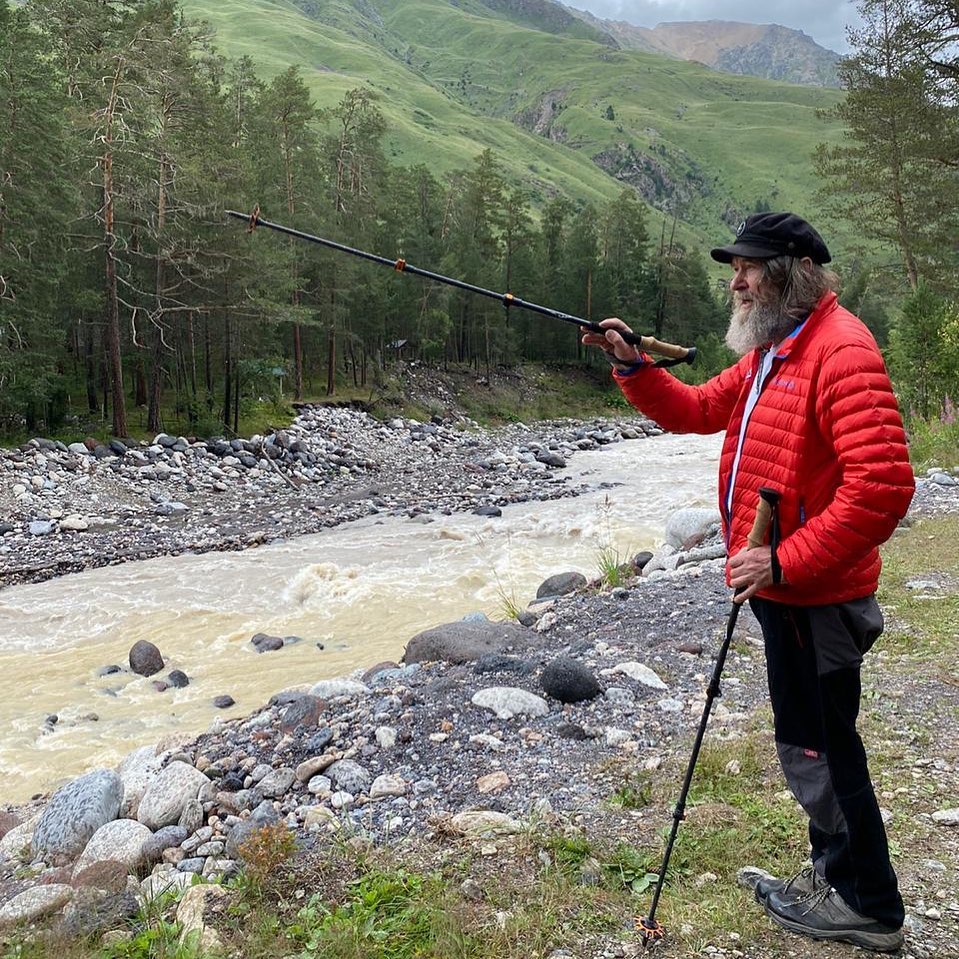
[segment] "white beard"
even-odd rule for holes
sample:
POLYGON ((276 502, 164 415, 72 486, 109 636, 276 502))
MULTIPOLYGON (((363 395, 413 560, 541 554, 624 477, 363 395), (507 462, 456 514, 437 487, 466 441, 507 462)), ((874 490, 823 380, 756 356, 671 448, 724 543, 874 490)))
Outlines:
POLYGON ((770 303, 753 298, 748 308, 741 297, 737 293, 725 340, 727 346, 739 356, 743 356, 755 349, 777 343, 791 331, 795 325, 792 319, 783 315, 780 310, 778 300, 770 303))

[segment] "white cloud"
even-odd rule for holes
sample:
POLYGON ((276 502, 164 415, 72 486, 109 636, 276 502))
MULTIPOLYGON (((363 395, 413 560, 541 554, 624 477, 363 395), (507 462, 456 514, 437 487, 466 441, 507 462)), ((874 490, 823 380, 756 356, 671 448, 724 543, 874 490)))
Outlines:
POLYGON ((568 5, 589 11, 602 18, 622 20, 641 26, 652 27, 661 22, 715 19, 762 24, 774 23, 803 31, 823 46, 841 53, 848 52, 846 25, 859 23, 855 4, 849 0, 806 0, 802 4, 790 0, 682 0, 566 0, 568 5))

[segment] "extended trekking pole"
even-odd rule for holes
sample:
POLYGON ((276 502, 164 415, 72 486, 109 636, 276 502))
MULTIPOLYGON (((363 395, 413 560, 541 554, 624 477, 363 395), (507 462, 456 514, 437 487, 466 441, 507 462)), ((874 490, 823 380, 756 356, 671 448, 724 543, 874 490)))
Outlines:
MULTIPOLYGON (((389 266, 398 272, 408 273, 486 297, 498 300, 507 308, 517 307, 579 326, 590 331, 603 334, 607 331, 597 323, 521 299, 508 292, 500 293, 413 266, 401 258, 393 260, 351 247, 263 219, 257 206, 250 215, 230 210, 224 211, 227 215, 247 222, 250 233, 260 226, 300 239, 314 243, 376 263, 389 266)), ((663 342, 654 337, 631 333, 621 333, 625 341, 643 350, 664 357, 656 362, 656 366, 668 367, 683 363, 692 363, 696 355, 696 347, 684 347, 663 342)))
MULTIPOLYGON (((707 697, 680 794, 673 813, 673 822, 648 915, 637 919, 636 926, 641 935, 644 948, 654 946, 665 937, 665 929, 655 919, 655 914, 663 888, 668 866, 681 821, 685 818, 685 807, 695 767, 702 744, 714 698, 721 696, 720 680, 742 603, 736 594, 733 598, 726 628, 725 637, 718 654, 707 692, 707 697)), ((780 493, 762 486, 759 491, 760 498, 753 526, 747 538, 747 549, 753 549, 763 545, 767 530, 771 525, 771 537, 773 576, 775 582, 781 580, 776 556, 779 528, 777 510, 780 493)))

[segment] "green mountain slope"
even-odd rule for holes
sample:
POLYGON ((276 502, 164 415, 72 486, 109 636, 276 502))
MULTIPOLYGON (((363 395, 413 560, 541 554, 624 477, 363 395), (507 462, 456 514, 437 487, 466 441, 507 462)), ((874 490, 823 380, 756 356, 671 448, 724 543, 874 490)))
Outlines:
POLYGON ((523 183, 540 202, 556 191, 595 202, 616 195, 626 181, 666 217, 678 216, 684 236, 706 242, 726 237, 730 225, 759 204, 808 211, 816 185, 809 157, 816 142, 837 139, 841 132, 818 118, 815 111, 838 102, 840 92, 717 73, 702 66, 641 51, 619 49, 551 0, 240 0, 184 0, 186 13, 206 19, 216 30, 218 47, 229 56, 250 55, 267 77, 294 63, 300 64, 319 104, 332 106, 349 89, 363 84, 377 92, 389 125, 388 152, 399 163, 425 162, 438 174, 470 164, 481 149, 492 147, 513 180, 523 183))

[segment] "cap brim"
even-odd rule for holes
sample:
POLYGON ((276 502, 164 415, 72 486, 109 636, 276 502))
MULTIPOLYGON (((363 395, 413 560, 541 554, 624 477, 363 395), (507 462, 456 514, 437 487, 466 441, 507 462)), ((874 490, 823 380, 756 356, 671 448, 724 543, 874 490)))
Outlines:
POLYGON ((779 255, 779 251, 771 249, 770 247, 747 243, 736 243, 729 246, 714 248, 710 251, 711 258, 722 263, 730 263, 735 256, 749 259, 769 259, 779 255))

